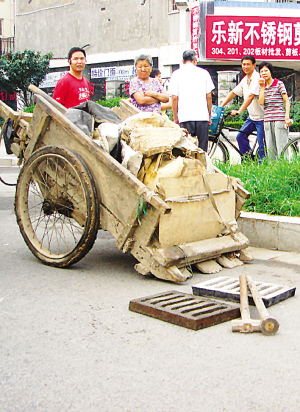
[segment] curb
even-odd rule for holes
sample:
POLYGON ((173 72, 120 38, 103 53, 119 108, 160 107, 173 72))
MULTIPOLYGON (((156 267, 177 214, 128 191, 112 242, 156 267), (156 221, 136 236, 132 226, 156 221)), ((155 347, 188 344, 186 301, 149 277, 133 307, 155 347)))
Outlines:
POLYGON ((277 250, 300 253, 300 217, 273 216, 257 213, 241 212, 238 222, 239 230, 250 240, 250 245, 261 248, 277 250))
POLYGON ((16 156, 14 155, 7 155, 3 156, 0 156, 0 166, 16 166, 18 164, 18 160, 16 156))
POLYGON ((18 158, 13 154, 8 155, 6 152, 6 151, 3 139, 1 140, 0 149, 0 166, 13 166, 17 165, 18 161, 18 158))

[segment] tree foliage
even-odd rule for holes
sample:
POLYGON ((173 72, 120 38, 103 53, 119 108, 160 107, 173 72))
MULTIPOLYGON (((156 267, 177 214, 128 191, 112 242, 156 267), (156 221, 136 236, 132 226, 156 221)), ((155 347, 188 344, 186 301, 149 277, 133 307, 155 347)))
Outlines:
POLYGON ((30 94, 27 87, 31 84, 38 86, 46 75, 50 71, 49 64, 52 54, 52 52, 42 56, 40 52, 29 50, 25 50, 24 52, 8 53, 0 57, 0 85, 9 92, 18 92, 26 107, 30 105, 30 94))

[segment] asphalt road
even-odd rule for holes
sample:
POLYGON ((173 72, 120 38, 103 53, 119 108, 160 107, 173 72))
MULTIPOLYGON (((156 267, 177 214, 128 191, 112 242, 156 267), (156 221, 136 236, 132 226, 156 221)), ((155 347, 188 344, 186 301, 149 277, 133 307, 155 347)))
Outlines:
MULTIPOLYGON (((278 335, 269 337, 259 334, 246 334, 232 333, 229 321, 197 332, 128 311, 129 300, 161 292, 174 290, 191 293, 191 286, 210 278, 197 273, 183 285, 169 283, 149 277, 143 277, 134 271, 135 259, 128 254, 123 254, 116 248, 114 239, 108 234, 101 231, 91 252, 80 262, 69 269, 56 269, 41 264, 31 253, 23 241, 17 226, 13 209, 14 188, 0 184, 0 412, 59 412, 63 411, 82 412, 178 412, 186 411, 217 412, 299 412, 300 324, 299 320, 300 306, 298 295, 267 309, 280 322, 278 335)), ((238 278, 241 273, 250 274, 254 280, 300 287, 299 267, 280 263, 255 260, 249 264, 216 274, 238 278)), ((10 182, 16 180, 17 168, 0 168, 0 176, 10 182)), ((252 317, 257 318, 256 308, 251 308, 252 317)))

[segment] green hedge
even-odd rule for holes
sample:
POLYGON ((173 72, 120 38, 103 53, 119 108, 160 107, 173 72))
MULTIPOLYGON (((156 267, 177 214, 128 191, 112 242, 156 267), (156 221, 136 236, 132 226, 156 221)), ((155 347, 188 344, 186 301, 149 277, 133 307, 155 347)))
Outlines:
POLYGON ((36 105, 31 105, 33 106, 30 106, 24 109, 23 111, 27 113, 33 113, 35 106, 36 105))
POLYGON ((109 108, 116 107, 116 106, 119 107, 119 103, 121 99, 123 99, 125 98, 117 97, 116 98, 101 100, 95 102, 101 105, 109 108))
POLYGON ((245 188, 252 194, 243 207, 245 211, 251 212, 264 213, 271 215, 288 216, 300 217, 300 159, 296 158, 291 160, 280 158, 276 160, 265 158, 260 165, 258 162, 244 162, 241 164, 234 164, 218 162, 217 165, 225 174, 241 179, 245 188))

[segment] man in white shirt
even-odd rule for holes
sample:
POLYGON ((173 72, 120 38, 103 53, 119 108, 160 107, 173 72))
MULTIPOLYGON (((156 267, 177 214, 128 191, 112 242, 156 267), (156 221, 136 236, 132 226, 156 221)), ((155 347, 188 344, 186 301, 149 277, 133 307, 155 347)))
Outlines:
POLYGON ((193 50, 186 50, 183 54, 183 66, 172 74, 170 85, 170 94, 172 97, 172 105, 174 122, 187 129, 189 134, 198 138, 198 146, 207 152, 208 140, 208 130, 211 123, 211 110, 212 102, 211 91, 215 88, 210 75, 207 70, 197 67, 197 53, 193 50))
POLYGON ((265 136, 264 129, 264 108, 258 103, 259 93, 259 82, 260 77, 259 73, 255 70, 256 62, 255 58, 252 56, 245 56, 241 59, 242 69, 246 75, 238 85, 231 91, 229 93, 221 105, 222 108, 233 99, 237 95, 244 98, 244 101, 239 110, 231 110, 231 116, 240 115, 247 107, 249 115, 236 138, 241 152, 243 156, 247 156, 251 149, 248 136, 253 130, 257 129, 257 136, 259 147, 258 154, 261 160, 266 156, 265 136))

